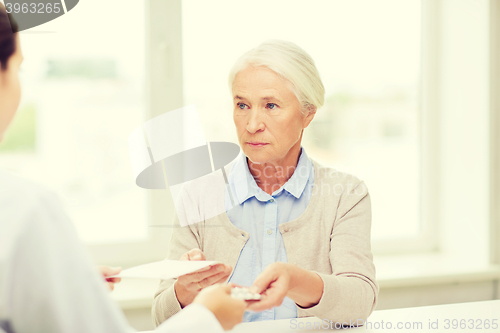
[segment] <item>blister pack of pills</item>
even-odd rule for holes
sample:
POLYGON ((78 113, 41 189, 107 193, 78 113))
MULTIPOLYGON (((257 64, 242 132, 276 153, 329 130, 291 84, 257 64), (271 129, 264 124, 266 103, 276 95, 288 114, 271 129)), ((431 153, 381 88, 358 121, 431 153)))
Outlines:
POLYGON ((250 292, 250 288, 240 287, 235 287, 231 289, 231 297, 238 299, 245 300, 259 300, 263 297, 259 294, 250 292))

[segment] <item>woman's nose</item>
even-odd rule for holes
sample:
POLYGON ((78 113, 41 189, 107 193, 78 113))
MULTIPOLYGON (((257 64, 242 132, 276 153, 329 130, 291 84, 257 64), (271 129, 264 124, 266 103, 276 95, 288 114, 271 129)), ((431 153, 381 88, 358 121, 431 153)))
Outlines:
POLYGON ((254 133, 264 130, 265 126, 261 112, 256 110, 251 110, 253 111, 249 112, 246 128, 248 132, 253 134, 254 133))

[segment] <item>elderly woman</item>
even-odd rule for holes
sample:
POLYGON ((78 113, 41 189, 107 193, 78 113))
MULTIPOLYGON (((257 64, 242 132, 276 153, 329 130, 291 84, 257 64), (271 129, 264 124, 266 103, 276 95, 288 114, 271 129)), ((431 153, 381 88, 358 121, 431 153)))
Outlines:
POLYGON ((293 43, 275 40, 266 42, 244 54, 236 63, 230 72, 229 81, 234 107, 233 117, 242 153, 231 166, 227 181, 230 189, 224 197, 227 212, 188 226, 173 230, 168 259, 201 260, 213 260, 223 262, 206 270, 180 277, 176 280, 163 280, 154 298, 153 311, 155 322, 159 324, 189 304, 201 289, 218 282, 229 281, 242 286, 250 286, 255 291, 264 295, 262 300, 249 304, 243 321, 268 320, 311 316, 351 325, 359 324, 371 314, 377 301, 378 290, 370 245, 371 211, 370 198, 364 183, 356 178, 319 165, 308 157, 301 143, 304 130, 314 118, 316 111, 324 104, 324 88, 313 60, 306 52, 293 43), (232 194, 236 202, 232 209, 229 200, 232 194))

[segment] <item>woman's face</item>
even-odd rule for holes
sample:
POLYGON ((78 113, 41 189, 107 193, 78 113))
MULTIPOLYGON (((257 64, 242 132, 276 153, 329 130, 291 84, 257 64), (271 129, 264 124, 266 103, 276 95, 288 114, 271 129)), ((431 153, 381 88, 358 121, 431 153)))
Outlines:
POLYGON ((245 155, 254 163, 271 163, 279 165, 287 163, 294 154, 299 152, 303 129, 307 127, 314 117, 314 112, 304 115, 300 110, 300 102, 290 89, 291 83, 278 75, 274 71, 262 66, 257 67, 248 67, 237 74, 232 85, 233 102, 234 110, 233 116, 240 145, 245 155))
POLYGON ((23 57, 20 45, 18 33, 16 33, 16 52, 9 58, 6 71, 0 68, 0 142, 2 139, 5 131, 12 120, 17 109, 18 108, 21 96, 21 91, 19 79, 19 71, 23 58, 23 57))

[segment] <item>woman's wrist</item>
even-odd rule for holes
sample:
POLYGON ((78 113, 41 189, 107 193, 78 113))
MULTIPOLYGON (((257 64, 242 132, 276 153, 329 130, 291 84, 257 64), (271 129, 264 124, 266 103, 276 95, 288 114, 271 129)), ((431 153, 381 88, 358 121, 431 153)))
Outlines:
POLYGON ((304 279, 305 273, 306 275, 308 271, 297 266, 292 264, 287 264, 286 268, 288 273, 290 277, 289 284, 289 289, 287 295, 290 298, 295 301, 302 299, 304 297, 301 295, 304 291, 303 284, 308 283, 304 279))
POLYGON ((289 288, 287 296, 300 306, 304 308, 312 307, 320 302, 322 296, 324 286, 322 278, 317 274, 292 264, 287 264, 286 268, 290 277, 289 288))
POLYGON ((174 284, 174 290, 178 301, 181 306, 181 308, 185 308, 187 306, 192 303, 198 292, 192 292, 188 290, 181 284, 176 280, 174 284))

